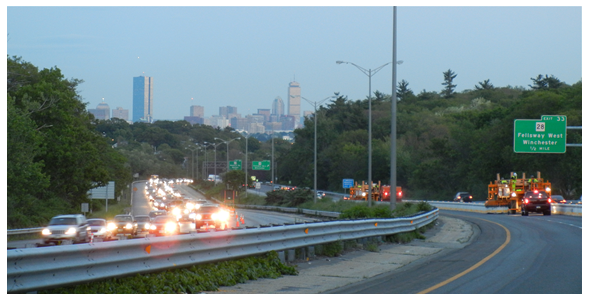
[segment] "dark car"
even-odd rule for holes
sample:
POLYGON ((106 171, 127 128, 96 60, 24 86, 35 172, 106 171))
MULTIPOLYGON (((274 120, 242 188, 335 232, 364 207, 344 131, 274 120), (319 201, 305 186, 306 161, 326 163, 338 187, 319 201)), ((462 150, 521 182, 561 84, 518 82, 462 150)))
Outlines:
POLYGON ((163 216, 167 215, 167 211, 165 210, 155 210, 157 211, 153 211, 149 212, 150 221, 152 221, 158 216, 163 216))
POLYGON ((533 190, 535 191, 526 191, 522 199, 521 206, 521 214, 524 216, 528 216, 530 212, 542 213, 545 215, 551 215, 551 204, 552 200, 545 191, 533 190))
POLYGON ((452 201, 459 202, 472 202, 472 195, 468 192, 459 192, 454 196, 454 200, 452 201))
POLYGON ((158 236, 179 234, 179 226, 176 217, 171 215, 166 215, 164 216, 158 216, 152 221, 149 229, 149 233, 158 236))
POLYGON ((137 223, 132 215, 128 214, 122 214, 120 215, 116 215, 112 221, 110 221, 110 227, 114 235, 120 234, 129 235, 136 235, 137 231, 137 223))
POLYGON ((221 229, 223 230, 229 227, 229 219, 230 215, 229 212, 221 208, 217 205, 202 205, 199 209, 195 211, 194 215, 196 229, 200 229, 204 226, 207 228, 212 226, 217 229, 221 229))
POLYGON ((136 236, 138 234, 144 234, 149 232, 150 225, 151 221, 151 219, 149 215, 136 215, 134 218, 137 224, 136 236))
POLYGON ((553 203, 557 203, 562 204, 567 203, 566 199, 564 199, 562 195, 553 195, 551 196, 552 202, 553 203))

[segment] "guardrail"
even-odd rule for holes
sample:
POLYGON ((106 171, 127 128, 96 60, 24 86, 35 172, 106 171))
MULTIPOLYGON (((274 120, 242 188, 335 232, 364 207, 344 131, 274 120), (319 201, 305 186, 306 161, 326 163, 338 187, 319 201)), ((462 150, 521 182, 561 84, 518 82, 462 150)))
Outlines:
MULTIPOLYGON (((426 201, 430 204, 442 210, 447 210, 462 211, 480 213, 508 213, 508 207, 499 207, 489 208, 485 207, 483 202, 471 203, 452 202, 432 201, 426 201)), ((576 204, 551 204, 552 214, 562 215, 577 216, 582 216, 582 205, 576 204)), ((418 202, 420 201, 406 200, 409 202, 418 202)))
POLYGON ((245 205, 237 204, 236 207, 239 208, 249 209, 266 210, 283 212, 292 213, 299 213, 309 215, 325 217, 330 218, 338 218, 340 214, 339 212, 320 211, 305 209, 294 208, 286 207, 271 206, 249 205, 245 205))
POLYGON ((15 229, 9 230, 7 231, 7 235, 17 235, 26 234, 37 233, 41 233, 41 232, 43 228, 41 227, 37 227, 39 228, 33 228, 15 229))
POLYGON ((278 251, 322 244, 337 241, 380 236, 412 231, 430 223, 438 218, 440 210, 436 209, 430 212, 410 217, 389 219, 345 220, 308 223, 258 228, 248 228, 210 233, 196 233, 163 237, 127 240, 123 242, 104 242, 40 248, 30 248, 11 250, 7 252, 7 293, 25 292, 139 273, 143 273, 183 267, 198 264, 262 254, 273 250, 278 251))

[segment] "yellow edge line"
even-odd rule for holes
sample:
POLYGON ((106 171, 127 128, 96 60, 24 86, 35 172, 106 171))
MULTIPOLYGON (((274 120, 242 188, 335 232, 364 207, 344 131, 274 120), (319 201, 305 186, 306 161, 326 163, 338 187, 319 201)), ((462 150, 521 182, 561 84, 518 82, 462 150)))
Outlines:
POLYGON ((510 241, 511 235, 508 229, 502 225, 498 223, 488 220, 480 219, 501 226, 505 230, 506 234, 506 238, 505 242, 492 253, 474 265, 462 272, 442 282, 424 290, 417 293, 418 294, 426 294, 451 282, 461 277, 477 268, 493 257, 505 248, 510 241))

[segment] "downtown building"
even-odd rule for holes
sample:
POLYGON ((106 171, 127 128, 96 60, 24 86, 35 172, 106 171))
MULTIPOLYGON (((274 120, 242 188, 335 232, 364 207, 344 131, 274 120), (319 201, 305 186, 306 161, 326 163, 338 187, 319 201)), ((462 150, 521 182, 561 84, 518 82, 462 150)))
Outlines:
POLYGON ((153 121, 153 79, 152 77, 139 76, 133 78, 133 115, 132 122, 143 122, 152 123, 153 121))

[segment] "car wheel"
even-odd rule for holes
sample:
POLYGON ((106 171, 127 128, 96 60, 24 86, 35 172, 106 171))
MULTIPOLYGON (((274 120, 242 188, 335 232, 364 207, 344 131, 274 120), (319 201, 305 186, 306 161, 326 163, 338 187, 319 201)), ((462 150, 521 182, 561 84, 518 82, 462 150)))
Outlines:
POLYGON ((543 215, 544 214, 546 216, 551 216, 551 212, 549 209, 548 211, 544 211, 543 215))
POLYGON ((524 216, 528 216, 529 214, 529 213, 526 209, 524 212, 524 216))

